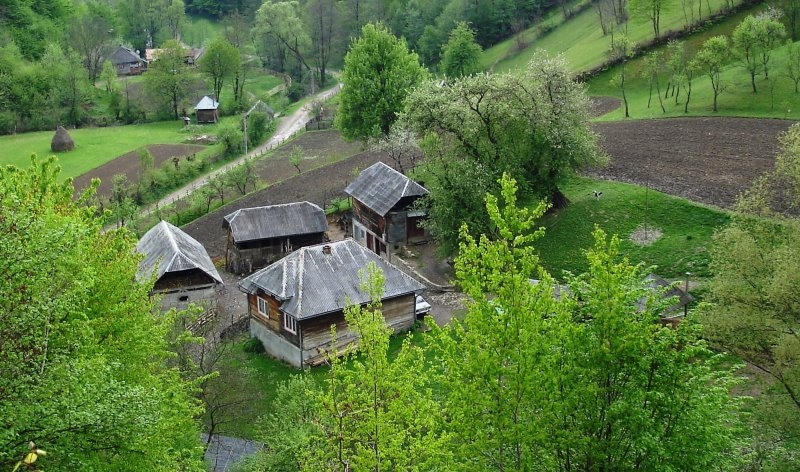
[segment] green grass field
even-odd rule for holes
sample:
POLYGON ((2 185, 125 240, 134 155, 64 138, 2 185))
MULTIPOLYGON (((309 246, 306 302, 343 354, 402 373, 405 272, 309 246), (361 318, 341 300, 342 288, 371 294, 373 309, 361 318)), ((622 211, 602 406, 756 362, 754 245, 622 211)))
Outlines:
POLYGON ((205 45, 214 39, 222 35, 222 29, 221 24, 217 21, 213 21, 203 17, 187 15, 186 20, 181 29, 182 35, 182 39, 185 43, 196 47, 200 47, 205 45))
MULTIPOLYGON (((598 15, 594 8, 588 8, 542 37, 531 41, 529 46, 521 52, 515 54, 516 43, 514 37, 485 50, 481 63, 488 66, 495 63, 494 70, 500 72, 524 68, 537 48, 543 49, 551 54, 562 53, 568 63, 570 70, 576 72, 588 70, 601 65, 606 59, 606 55, 611 43, 611 35, 603 36, 599 23, 598 15)), ((679 2, 672 2, 661 14, 660 29, 663 35, 670 30, 678 30, 684 27, 685 19, 679 2)), ((649 19, 632 17, 624 28, 629 39, 634 42, 642 42, 653 38, 654 34, 649 19)), ((726 5, 726 0, 709 0, 712 11, 719 11, 726 5)), ((536 26, 525 32, 527 38, 535 38, 538 26, 536 26)), ((547 21, 561 21, 560 12, 553 17, 548 17, 547 21)), ((704 17, 709 16, 704 7, 704 17)))
POLYGON ((583 253, 594 244, 591 233, 596 225, 609 234, 620 236, 622 253, 632 261, 657 266, 656 273, 667 278, 682 278, 687 271, 698 277, 708 277, 708 255, 707 251, 714 229, 728 222, 730 218, 726 213, 638 186, 608 181, 601 181, 577 177, 562 189, 572 203, 565 209, 545 216, 539 223, 546 229, 544 238, 535 244, 543 265, 555 278, 560 278, 565 270, 575 274, 585 272, 588 267, 583 253), (632 243, 628 237, 635 229, 644 227, 646 221, 649 230, 658 229, 664 234, 650 246, 639 246, 632 243), (600 198, 594 198, 594 190, 604 192, 600 198))
MULTIPOLYGON (((734 58, 721 75, 726 90, 718 96, 718 116, 744 116, 789 119, 800 119, 800 94, 794 92, 794 83, 785 75, 786 45, 773 50, 770 62, 770 79, 766 80, 762 75, 756 77, 758 93, 753 95, 747 71, 734 58)), ((664 100, 666 114, 661 111, 655 91, 649 109, 647 105, 649 95, 649 82, 642 76, 643 58, 637 58, 626 64, 626 93, 629 102, 630 118, 636 119, 672 116, 705 116, 713 114, 713 95, 709 78, 704 75, 696 75, 692 83, 692 94, 687 115, 683 110, 684 95, 679 96, 677 106, 672 96, 664 100)), ((702 42, 714 35, 729 35, 747 14, 757 13, 761 6, 731 17, 686 42, 691 56, 701 46, 702 42)), ((619 74, 619 68, 615 67, 595 77, 588 82, 588 93, 595 96, 609 95, 621 98, 620 89, 612 84, 611 78, 619 74)), ((600 118, 601 121, 616 121, 624 119, 624 111, 620 108, 600 118)), ((666 73, 662 73, 660 80, 663 95, 667 80, 666 73)))
MULTIPOLYGON (((183 128, 183 123, 179 121, 100 128, 88 128, 68 130, 75 144, 74 151, 58 154, 63 177, 75 177, 144 145, 158 143, 180 143, 187 135, 179 131, 183 128)), ((4 136, 0 136, 0 146, 3 150, 0 160, 1 165, 11 164, 21 167, 28 167, 31 153, 43 157, 51 154, 50 143, 54 133, 50 131, 4 136)))

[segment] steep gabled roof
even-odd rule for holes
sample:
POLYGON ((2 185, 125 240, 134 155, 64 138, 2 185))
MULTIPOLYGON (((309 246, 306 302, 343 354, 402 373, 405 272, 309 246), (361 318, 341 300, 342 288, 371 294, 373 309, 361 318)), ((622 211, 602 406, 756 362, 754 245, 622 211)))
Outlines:
POLYGON ((418 196, 423 196, 429 193, 426 189, 382 162, 379 162, 362 171, 356 179, 346 187, 345 192, 381 216, 385 216, 403 197, 418 196))
POLYGON ((137 277, 140 281, 149 278, 154 271, 158 280, 168 272, 176 272, 194 269, 199 269, 222 285, 222 279, 213 264, 204 247, 197 241, 180 229, 165 221, 161 222, 149 230, 139 241, 136 246, 136 251, 144 255, 144 259, 140 262, 137 277))
POLYGON ((418 292, 424 288, 421 284, 376 254, 351 239, 302 248, 239 282, 240 291, 250 294, 257 294, 260 290, 282 301, 281 310, 300 320, 311 318, 343 309, 349 299, 352 304, 362 304, 369 302, 369 296, 360 289, 359 271, 373 261, 383 270, 385 281, 383 300, 418 292))
POLYGON ((223 217, 229 227, 235 243, 241 242, 323 232, 327 230, 327 222, 324 211, 318 206, 312 203, 306 201, 284 204, 240 209, 223 217))
POLYGON ((121 45, 111 54, 110 58, 111 62, 116 65, 121 64, 132 63, 145 62, 136 52, 127 47, 121 45))
POLYGON ((208 96, 204 96, 193 109, 198 110, 214 110, 218 108, 219 104, 217 101, 208 96))

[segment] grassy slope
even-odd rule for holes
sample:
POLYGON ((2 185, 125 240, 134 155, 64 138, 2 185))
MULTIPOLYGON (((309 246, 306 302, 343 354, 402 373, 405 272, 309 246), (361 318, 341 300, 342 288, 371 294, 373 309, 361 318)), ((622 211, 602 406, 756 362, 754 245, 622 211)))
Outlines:
MULTIPOLYGON (((498 44, 484 52, 482 64, 495 64, 494 70, 499 72, 523 68, 527 63, 536 49, 541 48, 552 54, 562 53, 573 71, 584 71, 601 65, 606 59, 606 53, 610 47, 611 35, 603 36, 599 24, 597 13, 592 7, 583 11, 545 36, 531 42, 530 46, 517 54, 510 53, 516 46, 513 38, 498 44)), ((642 18, 632 18, 627 25, 627 35, 634 42, 640 42, 652 39, 653 33, 650 20, 642 18)), ((678 1, 674 3, 661 14, 661 31, 664 35, 667 31, 681 29, 684 23, 684 17, 678 1)), ((718 11, 725 5, 725 0, 709 0, 713 11, 718 11)), ((537 26, 526 31, 527 37, 535 37, 537 26)), ((562 18, 558 14, 557 19, 562 18)))
MULTIPOLYGON (((762 74, 757 77, 758 94, 752 94, 748 72, 734 59, 721 74, 727 89, 718 97, 718 115, 731 116, 746 116, 796 119, 800 118, 800 94, 794 93, 794 84, 783 71, 786 54, 786 45, 773 51, 770 63, 770 80, 765 80, 762 74)), ((683 96, 679 96, 679 104, 672 98, 665 100, 666 114, 662 113, 655 94, 648 109, 649 86, 647 80, 641 77, 643 61, 638 58, 629 62, 626 68, 626 94, 628 98, 631 118, 660 118, 666 116, 683 116, 683 96)), ((713 95, 708 77, 701 75, 693 79, 691 99, 687 116, 706 116, 712 114, 713 95)), ((691 56, 710 36, 730 34, 746 15, 760 11, 759 7, 736 15, 698 35, 692 37, 687 43, 691 56)), ((619 68, 613 68, 593 78, 588 84, 589 93, 596 96, 607 95, 621 97, 619 89, 611 84, 611 77, 619 74, 619 68)), ((621 108, 601 118, 602 121, 617 121, 625 117, 621 108)), ((663 76, 660 80, 663 94, 667 78, 663 76)))
POLYGON ((608 233, 620 235, 622 253, 633 261, 658 266, 657 273, 668 278, 680 278, 688 271, 700 277, 708 276, 708 258, 706 249, 715 228, 727 222, 729 218, 726 213, 638 186, 613 182, 581 178, 571 181, 563 190, 572 203, 566 210, 545 216, 540 223, 546 230, 544 238, 536 243, 543 265, 554 276, 559 278, 565 270, 580 274, 588 269, 583 252, 593 244, 591 233, 596 225, 608 233), (648 228, 659 228, 664 235, 650 246, 636 246, 627 238, 636 229, 644 224, 646 216, 648 228), (602 191, 603 195, 598 200, 592 195, 593 190, 602 191))

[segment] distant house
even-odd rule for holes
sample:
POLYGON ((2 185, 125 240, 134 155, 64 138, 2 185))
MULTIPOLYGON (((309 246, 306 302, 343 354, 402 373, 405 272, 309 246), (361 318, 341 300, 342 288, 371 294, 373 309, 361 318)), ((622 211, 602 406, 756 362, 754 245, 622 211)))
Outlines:
MULTIPOLYGON (((204 48, 194 48, 184 44, 181 44, 184 51, 184 62, 190 66, 195 66, 204 51, 204 48)), ((163 48, 147 48, 145 51, 145 59, 151 63, 157 60, 163 51, 163 48)))
POLYGON ((147 69, 147 61, 139 56, 138 51, 134 51, 127 47, 121 45, 110 55, 109 59, 114 66, 118 75, 138 75, 147 69))
POLYGON ((196 115, 196 119, 198 123, 216 123, 219 119, 218 111, 219 103, 215 100, 205 95, 194 108, 196 115))
POLYGON ((215 289, 217 285, 222 285, 223 281, 203 246, 197 241, 180 229, 165 221, 162 221, 147 232, 137 243, 136 250, 145 257, 140 262, 137 278, 142 282, 155 274, 156 280, 152 293, 162 296, 162 309, 167 310, 172 308, 185 309, 189 303, 211 307, 215 299, 215 289))
POLYGON ((324 362, 327 353, 342 349, 357 340, 355 333, 350 331, 344 318, 344 310, 348 300, 354 305, 363 305, 369 302, 369 296, 360 290, 359 270, 373 262, 384 272, 385 284, 382 302, 382 312, 388 326, 396 332, 410 328, 415 320, 416 294, 423 290, 423 286, 402 271, 351 239, 302 248, 239 282, 239 289, 247 294, 251 335, 260 339, 269 354, 299 368, 324 362), (331 325, 336 325, 336 345, 334 347, 330 332, 331 325))
POLYGON ((299 248, 324 242, 327 223, 324 211, 318 206, 309 202, 298 202, 286 204, 240 209, 224 217, 223 225, 228 231, 226 253, 226 269, 234 273, 248 273, 271 264, 287 254, 299 248))
POLYGON ((379 162, 362 171, 356 179, 346 187, 345 192, 353 198, 353 238, 361 244, 378 254, 385 255, 387 251, 387 246, 407 244, 410 239, 425 236, 424 229, 420 227, 420 222, 424 217, 424 213, 413 208, 414 202, 429 193, 425 188, 383 163, 379 162))

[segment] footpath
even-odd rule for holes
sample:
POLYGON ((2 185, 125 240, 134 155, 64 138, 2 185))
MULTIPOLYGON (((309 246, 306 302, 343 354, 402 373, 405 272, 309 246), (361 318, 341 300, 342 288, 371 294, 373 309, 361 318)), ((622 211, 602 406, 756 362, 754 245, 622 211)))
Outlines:
MULTIPOLYGON (((160 199, 159 201, 149 205, 141 210, 140 216, 145 217, 156 211, 158 208, 162 208, 190 195, 194 191, 203 186, 216 176, 226 173, 235 167, 241 164, 247 159, 258 157, 270 150, 281 145, 288 139, 304 129, 306 124, 311 120, 311 110, 305 105, 288 116, 279 119, 276 130, 272 137, 264 143, 232 161, 217 169, 200 177, 160 199)), ((341 89, 341 83, 314 96, 315 101, 324 101, 338 93, 341 89)))

